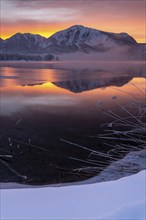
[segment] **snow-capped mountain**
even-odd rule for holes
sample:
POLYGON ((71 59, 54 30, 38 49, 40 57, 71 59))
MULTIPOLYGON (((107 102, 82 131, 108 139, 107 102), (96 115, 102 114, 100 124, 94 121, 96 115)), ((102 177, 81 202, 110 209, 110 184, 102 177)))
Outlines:
POLYGON ((60 50, 63 46, 63 50, 68 52, 71 51, 78 51, 78 50, 86 52, 93 51, 105 51, 112 48, 119 46, 133 46, 137 45, 137 43, 132 37, 125 33, 116 34, 112 33, 105 32, 90 28, 79 25, 75 25, 65 30, 60 31, 56 33, 49 38, 50 43, 54 44, 58 47, 56 49, 60 50))
POLYGON ((80 52, 90 54, 88 53, 98 52, 98 53, 110 51, 113 49, 119 48, 127 51, 127 54, 133 54, 137 53, 138 54, 143 52, 142 48, 129 34, 123 33, 118 34, 101 31, 91 28, 85 27, 80 25, 76 25, 66 29, 58 32, 54 34, 48 38, 43 37, 39 35, 27 33, 25 34, 18 33, 14 35, 8 39, 1 41, 0 39, 0 53, 3 54, 15 54, 13 53, 22 54, 58 54, 58 55, 76 52, 80 52), (136 52, 140 50, 140 52, 136 52))

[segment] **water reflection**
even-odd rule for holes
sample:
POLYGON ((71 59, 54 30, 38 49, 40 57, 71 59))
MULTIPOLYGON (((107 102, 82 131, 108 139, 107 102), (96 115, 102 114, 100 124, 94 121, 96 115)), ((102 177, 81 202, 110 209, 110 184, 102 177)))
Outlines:
MULTIPOLYGON (((15 182, 28 185, 43 185, 71 183, 86 180, 97 175, 96 181, 109 180, 111 176, 106 174, 114 171, 109 169, 104 177, 100 174, 110 166, 119 167, 114 163, 127 156, 129 152, 137 150, 142 153, 139 155, 138 160, 133 163, 138 165, 132 165, 123 159, 121 168, 113 175, 111 179, 118 178, 122 175, 129 175, 144 168, 143 163, 139 166, 139 161, 143 161, 143 147, 138 148, 138 143, 132 148, 128 141, 126 142, 130 147, 124 150, 117 147, 117 143, 113 142, 109 142, 98 138, 98 134, 105 132, 102 126, 105 123, 111 122, 111 118, 104 114, 105 111, 112 110, 124 118, 125 114, 113 100, 112 97, 118 97, 122 106, 126 105, 134 97, 139 100, 143 98, 141 93, 137 88, 143 89, 145 81, 145 64, 141 63, 122 63, 118 64, 104 63, 88 64, 56 63, 52 64, 46 63, 16 62, 1 63, 1 119, 0 138, 1 142, 0 153, 0 183, 15 182), (102 101, 102 107, 97 107, 102 101), (124 168, 125 163, 129 168, 124 168)), ((131 156, 131 161, 133 161, 134 156, 131 156)), ((6 187, 5 183, 2 187, 6 187)))

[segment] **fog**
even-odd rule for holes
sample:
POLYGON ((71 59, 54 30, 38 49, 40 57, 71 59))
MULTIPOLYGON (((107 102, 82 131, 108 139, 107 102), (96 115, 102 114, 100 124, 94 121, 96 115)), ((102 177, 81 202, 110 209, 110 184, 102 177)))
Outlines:
POLYGON ((66 60, 79 61, 134 61, 138 60, 140 61, 145 60, 144 51, 143 51, 136 47, 131 48, 129 47, 119 47, 115 49, 111 49, 107 51, 91 52, 92 53, 76 52, 72 53, 58 54, 59 60, 62 61, 66 60))

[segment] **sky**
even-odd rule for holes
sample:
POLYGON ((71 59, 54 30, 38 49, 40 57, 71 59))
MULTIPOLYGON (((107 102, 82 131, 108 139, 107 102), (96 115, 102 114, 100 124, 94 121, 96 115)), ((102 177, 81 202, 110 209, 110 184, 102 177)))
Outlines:
POLYGON ((145 20, 146 14, 145 10, 146 0, 24 0, 0 0, 0 11, 1 21, 0 30, 1 38, 5 39, 10 37, 16 33, 28 33, 39 34, 46 37, 50 36, 56 32, 70 27, 71 26, 78 24, 94 28, 100 30, 117 33, 125 32, 129 34, 135 38, 137 42, 145 42, 146 35, 145 24, 145 20))

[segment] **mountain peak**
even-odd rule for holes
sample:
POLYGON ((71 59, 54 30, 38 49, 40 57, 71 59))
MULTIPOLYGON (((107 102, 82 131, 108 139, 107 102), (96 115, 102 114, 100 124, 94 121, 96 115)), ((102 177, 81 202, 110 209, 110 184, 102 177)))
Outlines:
POLYGON ((74 25, 68 28, 69 29, 70 29, 77 28, 75 29, 87 28, 85 26, 81 25, 77 25, 79 24, 75 25, 74 25))
POLYGON ((42 36, 38 34, 24 33, 16 33, 16 34, 9 38, 10 39, 14 38, 13 39, 27 38, 36 38, 36 37, 40 38, 44 38, 46 37, 42 37, 42 36))

